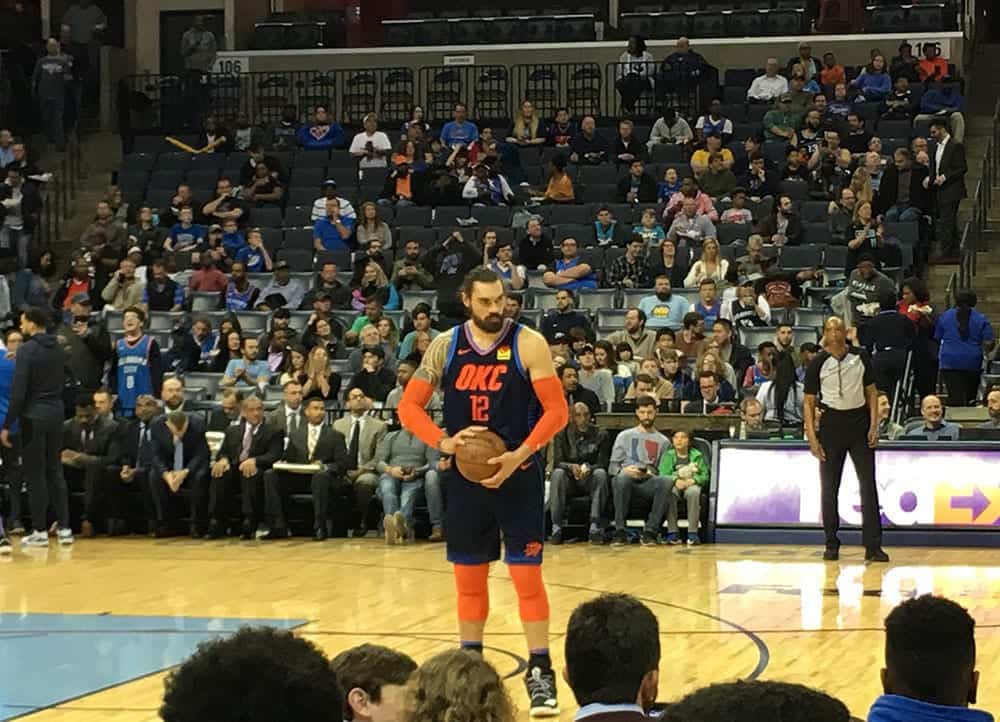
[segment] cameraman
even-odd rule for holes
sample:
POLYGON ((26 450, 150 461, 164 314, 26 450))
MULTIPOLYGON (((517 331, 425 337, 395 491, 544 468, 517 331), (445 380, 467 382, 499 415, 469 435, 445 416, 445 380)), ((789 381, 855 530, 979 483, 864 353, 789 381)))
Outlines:
POLYGON ((80 384, 83 392, 92 393, 100 387, 105 365, 110 360, 112 347, 110 335, 104 322, 91 316, 93 308, 90 296, 85 293, 78 293, 72 297, 69 309, 69 316, 57 328, 57 335, 65 338, 70 349, 67 359, 67 365, 80 384))

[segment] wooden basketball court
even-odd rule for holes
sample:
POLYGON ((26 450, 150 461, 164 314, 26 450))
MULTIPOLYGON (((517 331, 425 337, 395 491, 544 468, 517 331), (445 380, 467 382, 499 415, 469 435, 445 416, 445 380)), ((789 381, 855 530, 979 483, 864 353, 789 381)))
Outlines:
MULTIPOLYGON (((380 539, 290 542, 272 544, 143 539, 79 541, 74 549, 20 550, 0 565, 0 719, 22 717, 39 722, 137 722, 156 719, 165 669, 183 658, 200 641, 251 619, 292 627, 331 654, 369 640, 406 651, 419 661, 455 644, 453 583, 442 545, 385 546, 380 539), (69 678, 65 692, 50 689, 55 673, 69 678)), ((545 573, 552 605, 553 658, 561 670, 563 633, 570 613, 578 603, 604 591, 626 591, 643 599, 660 618, 663 650, 660 699, 668 701, 712 681, 751 677, 791 680, 819 687, 843 699, 861 719, 879 690, 878 673, 882 660, 882 619, 895 604, 912 594, 932 592, 946 595, 966 606, 977 620, 982 709, 1000 710, 1000 566, 995 550, 891 548, 892 565, 864 567, 861 549, 845 547, 839 564, 823 563, 818 549, 796 547, 600 548, 571 544, 546 549, 545 573)), ((509 680, 516 703, 525 708, 521 671, 526 651, 520 634, 515 595, 502 565, 494 565, 490 584, 492 612, 487 630, 487 656, 509 680)), ((562 719, 570 720, 576 707, 567 687, 561 685, 562 719)))

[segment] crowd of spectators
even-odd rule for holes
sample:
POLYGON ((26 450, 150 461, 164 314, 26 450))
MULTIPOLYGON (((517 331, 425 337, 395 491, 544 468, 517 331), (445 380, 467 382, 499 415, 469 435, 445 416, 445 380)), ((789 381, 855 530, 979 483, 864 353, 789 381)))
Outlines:
MULTIPOLYGON (((167 677, 160 715, 165 722, 195 722, 210 716, 217 722, 247 722, 307 718, 321 722, 470 722, 477 720, 512 722, 519 717, 517 707, 495 667, 479 653, 457 649, 438 653, 419 665, 403 652, 368 643, 341 652, 330 661, 316 645, 289 632, 247 627, 229 638, 207 642, 167 677)), ((666 703, 657 701, 661 692, 671 693, 660 674, 661 666, 674 650, 662 647, 661 621, 646 604, 627 594, 605 594, 583 602, 572 611, 565 633, 565 679, 578 706, 574 719, 591 721, 612 719, 627 722, 729 722, 738 719, 778 722, 848 722, 854 719, 844 703, 828 693, 799 684, 773 680, 736 681, 710 684, 666 703)), ((880 671, 881 694, 873 702, 865 718, 870 722, 955 720, 965 722, 992 722, 993 715, 975 708, 979 679, 976 655, 975 621, 964 608, 944 597, 926 595, 908 599, 894 608, 885 619, 884 665, 880 671)), ((692 680, 704 684, 696 670, 692 680)))

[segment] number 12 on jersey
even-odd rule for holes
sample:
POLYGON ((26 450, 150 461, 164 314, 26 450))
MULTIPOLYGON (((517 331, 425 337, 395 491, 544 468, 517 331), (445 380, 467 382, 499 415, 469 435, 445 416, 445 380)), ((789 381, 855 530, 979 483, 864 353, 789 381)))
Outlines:
POLYGON ((474 394, 470 396, 471 406, 471 418, 474 423, 487 423, 489 419, 490 396, 474 394))

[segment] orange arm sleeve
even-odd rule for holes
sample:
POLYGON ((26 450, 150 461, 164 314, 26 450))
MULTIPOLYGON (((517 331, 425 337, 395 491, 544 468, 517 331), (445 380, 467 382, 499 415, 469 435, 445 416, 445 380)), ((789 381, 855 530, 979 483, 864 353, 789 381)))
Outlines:
POLYGON ((430 417, 425 408, 434 391, 434 387, 425 380, 414 377, 407 384, 398 408, 398 413, 401 424, 416 437, 433 449, 437 449, 441 439, 447 435, 430 417))
POLYGON ((532 452, 537 452, 550 442, 555 435, 565 427, 569 419, 569 411, 562 384, 557 375, 533 381, 532 385, 543 409, 543 414, 524 443, 528 445, 532 452))

